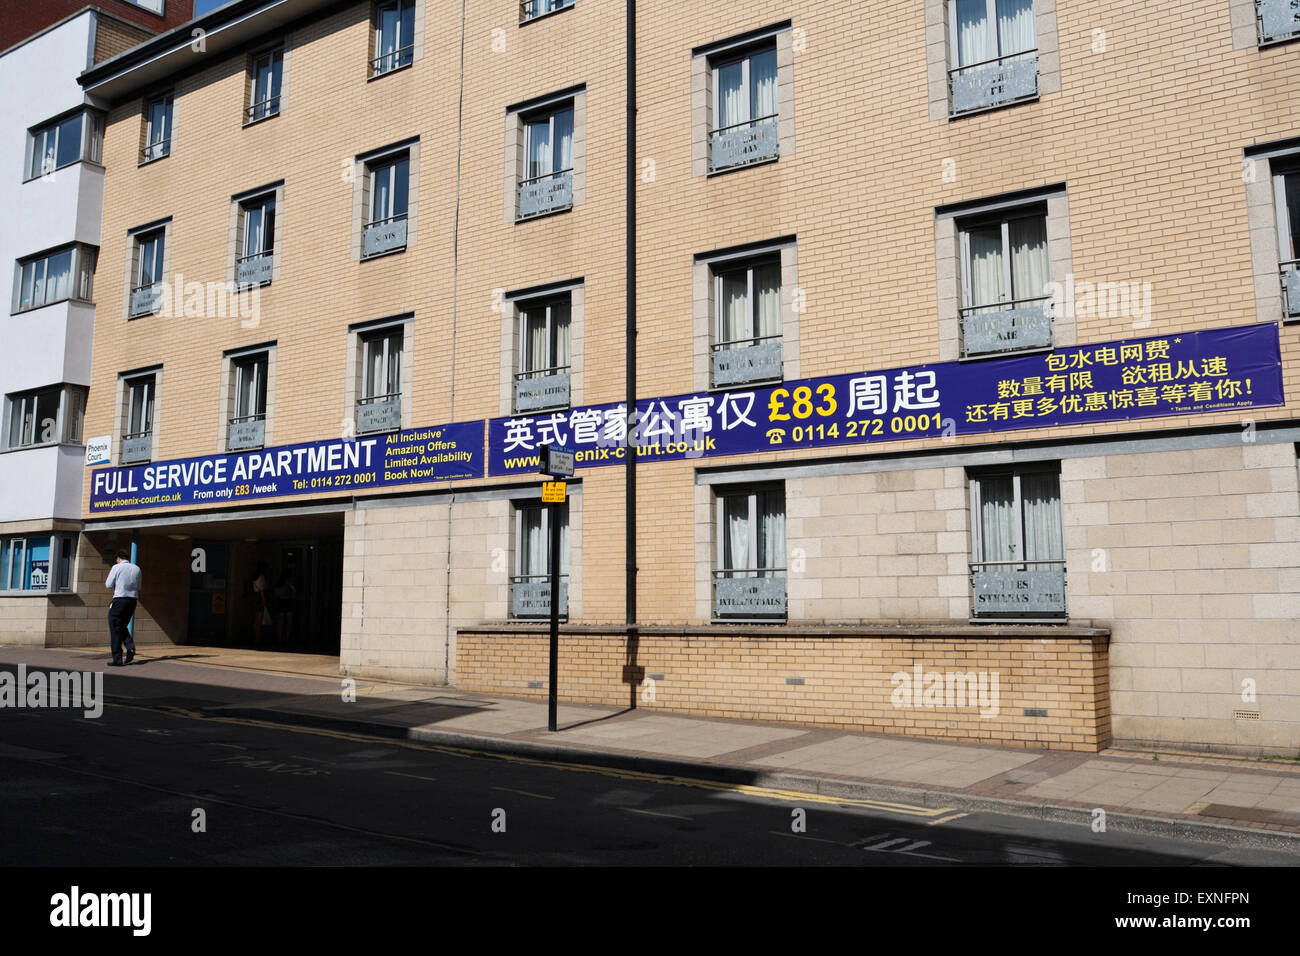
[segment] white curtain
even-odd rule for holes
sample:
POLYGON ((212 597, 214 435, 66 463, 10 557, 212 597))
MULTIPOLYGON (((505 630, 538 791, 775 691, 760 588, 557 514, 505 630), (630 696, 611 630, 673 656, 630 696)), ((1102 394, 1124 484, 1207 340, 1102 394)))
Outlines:
POLYGON ((722 570, 740 569, 748 568, 750 564, 749 552, 750 532, 749 495, 736 495, 723 498, 723 545, 722 570))
POLYGON ((993 58, 996 54, 988 21, 986 0, 953 0, 957 34, 957 66, 965 66, 986 61, 993 58))
POLYGON ((560 543, 560 575, 567 575, 569 571, 569 532, 568 507, 567 503, 560 507, 560 525, 559 529, 560 543))
POLYGON ((1300 258, 1300 172, 1286 174, 1284 181, 1284 189, 1286 209, 1289 227, 1290 249, 1282 251, 1283 262, 1300 258))
POLYGON ((714 85, 717 91, 718 115, 715 119, 714 127, 719 129, 731 126, 749 118, 747 114, 746 91, 743 80, 743 61, 738 61, 717 67, 714 85))
POLYGON ((523 333, 524 337, 523 356, 523 366, 519 371, 524 372, 538 371, 547 367, 546 313, 545 307, 525 311, 523 318, 523 333))
POLYGON ((542 525, 543 508, 539 507, 531 507, 522 510, 520 553, 521 560, 520 573, 525 576, 546 574, 547 544, 542 525))
POLYGON ((748 297, 748 277, 746 269, 723 274, 720 279, 719 309, 720 321, 720 341, 725 343, 739 341, 752 336, 752 321, 749 310, 748 297))
POLYGON ((1015 559, 1014 493, 1012 479, 1008 476, 981 479, 979 484, 980 502, 980 548, 978 558, 980 562, 1007 561, 1015 559))
POLYGON ((372 204, 371 219, 372 223, 387 219, 391 215, 390 211, 392 204, 392 187, 393 167, 386 166, 374 170, 372 181, 372 204))
POLYGON ((1002 300, 1003 270, 1001 224, 971 228, 967 233, 969 249, 969 297, 971 306, 986 306, 998 303, 1002 300))
POLYGON ((551 306, 552 326, 552 348, 550 365, 557 368, 568 366, 570 362, 570 345, 571 339, 570 306, 568 302, 559 301, 551 306))
POLYGON ((754 269, 754 286, 756 301, 756 316, 759 336, 772 336, 781 334, 781 268, 778 261, 754 269))
POLYGON ((388 337, 388 348, 386 377, 382 394, 398 394, 401 390, 401 377, 402 347, 403 335, 399 333, 388 337))
POLYGON ((1036 32, 1033 0, 997 0, 998 34, 999 51, 1004 56, 1034 49, 1036 45, 1036 32))
POLYGON ((1021 493, 1023 505, 1023 521, 1025 540, 1025 559, 1030 560, 1061 560, 1063 556, 1062 518, 1059 495, 1059 480, 1056 474, 1026 474, 1021 476, 1021 493))
POLYGON ((1046 227, 1045 216, 1034 216, 1012 220, 1008 225, 1012 279, 1012 297, 1017 300, 1040 297, 1048 293, 1047 286, 1049 279, 1046 227))
POLYGON ((249 210, 246 214, 245 255, 251 255, 263 251, 263 224, 264 210, 261 206, 249 210))
POLYGON ((572 109, 567 109, 554 114, 554 132, 556 147, 553 159, 553 172, 573 169, 573 139, 574 113, 572 109))
POLYGON ((751 119, 775 115, 778 111, 777 100, 777 64, 775 48, 753 55, 750 60, 751 104, 751 119))
POLYGON ((759 566, 766 569, 784 569, 786 565, 786 545, 784 521, 784 502, 782 493, 770 492, 758 495, 760 512, 760 535, 759 566))
POLYGON ((552 172, 551 163, 552 157, 550 125, 549 119, 528 123, 528 170, 525 178, 534 179, 552 172))

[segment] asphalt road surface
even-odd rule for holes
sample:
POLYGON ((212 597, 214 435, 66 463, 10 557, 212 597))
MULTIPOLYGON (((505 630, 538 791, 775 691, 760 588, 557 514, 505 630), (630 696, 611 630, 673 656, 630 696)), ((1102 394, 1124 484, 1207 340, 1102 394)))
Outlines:
POLYGON ((109 703, 98 720, 69 709, 0 710, 0 866, 295 865, 844 865, 877 866, 1046 865, 1297 865, 1299 856, 1282 852, 1238 849, 983 813, 969 813, 766 791, 744 792, 719 784, 686 785, 643 774, 471 753, 429 744, 317 729, 298 729, 240 719, 188 716, 181 710, 121 700, 109 703))

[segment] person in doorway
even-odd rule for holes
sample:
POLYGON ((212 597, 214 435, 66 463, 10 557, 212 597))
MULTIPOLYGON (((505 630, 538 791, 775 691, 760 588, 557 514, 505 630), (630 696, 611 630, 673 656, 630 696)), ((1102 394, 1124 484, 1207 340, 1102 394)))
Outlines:
POLYGON ((270 623, 270 612, 267 595, 268 585, 266 573, 267 567, 264 562, 259 562, 255 569, 251 584, 254 600, 254 614, 253 618, 254 640, 255 646, 260 646, 262 626, 270 623))
POLYGON ((107 616, 110 634, 111 657, 110 666, 123 666, 131 663, 135 655, 135 648, 130 626, 137 605, 142 578, 141 569, 129 560, 129 554, 123 550, 117 550, 115 561, 104 586, 114 590, 107 616), (125 661, 122 657, 125 648, 125 661))
POLYGON ((292 638, 296 590, 290 570, 286 567, 282 572, 274 592, 276 611, 276 623, 277 643, 284 644, 286 638, 292 638))

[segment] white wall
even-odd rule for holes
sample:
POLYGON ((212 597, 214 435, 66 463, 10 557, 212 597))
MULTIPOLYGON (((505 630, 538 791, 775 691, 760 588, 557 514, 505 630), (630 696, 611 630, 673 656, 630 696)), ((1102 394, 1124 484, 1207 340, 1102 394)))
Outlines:
MULTIPOLYGON (((11 316, 17 259, 76 240, 99 245, 104 173, 102 167, 81 162, 56 171, 49 177, 24 183, 28 130, 87 102, 76 77, 91 64, 95 15, 89 10, 0 57, 0 175, 0 276, 5 334, 0 352, 0 391, 2 395, 63 382, 89 385, 94 308, 66 302, 11 316)), ((83 471, 80 448, 57 447, 0 453, 0 522, 59 517, 79 517, 83 471)))

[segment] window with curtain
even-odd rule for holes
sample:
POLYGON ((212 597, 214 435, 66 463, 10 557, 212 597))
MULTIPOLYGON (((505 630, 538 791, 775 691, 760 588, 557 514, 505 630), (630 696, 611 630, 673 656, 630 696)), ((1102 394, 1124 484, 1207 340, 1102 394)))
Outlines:
POLYGON ((571 308, 569 295, 550 299, 530 301, 521 304, 519 312, 521 350, 519 368, 521 374, 533 377, 540 375, 567 372, 570 366, 571 308))
POLYGON ((409 154, 403 154, 398 157, 382 160, 369 165, 370 221, 366 224, 367 228, 382 223, 405 218, 408 212, 409 154))
POLYGON ((997 219, 960 224, 963 260, 963 306, 973 311, 993 311, 1048 299, 1047 285, 1050 280, 1047 240, 1046 209, 1012 213, 997 219))
POLYGON ((576 0, 524 0, 520 4, 520 12, 521 22, 525 22, 573 5, 576 0))
POLYGON ((135 289, 148 288, 162 281, 165 255, 165 230, 159 229, 136 237, 136 251, 137 259, 135 289))
POLYGON ((146 101, 145 112, 145 145, 142 152, 142 161, 146 162, 169 155, 172 130, 173 94, 169 92, 154 97, 146 101))
POLYGON ((363 370, 361 396, 364 400, 398 396, 402 392, 402 377, 401 373, 405 326, 366 335, 362 338, 363 370))
POLYGON ((156 377, 151 375, 126 380, 126 418, 124 439, 137 438, 152 434, 156 377))
POLYGON ((233 411, 232 422, 238 422, 265 419, 267 404, 267 377, 269 358, 265 352, 257 355, 241 358, 232 362, 233 388, 233 411))
POLYGON ((728 264, 714 269, 715 290, 716 344, 722 346, 754 345, 777 339, 781 336, 781 267, 779 257, 770 257, 737 264, 728 264))
POLYGON ((571 102, 544 114, 534 114, 524 119, 525 135, 525 182, 565 172, 571 172, 573 168, 574 109, 571 102))
POLYGON ((99 162, 102 144, 103 122, 102 113, 87 110, 32 130, 30 148, 31 152, 27 178, 34 179, 82 160, 99 162))
POLYGON ((242 205, 243 213, 243 250, 241 258, 245 259, 270 254, 274 252, 276 207, 275 196, 272 194, 247 201, 242 205))
POLYGON ((280 102, 284 53, 282 49, 276 49, 259 54, 253 58, 251 66, 250 103, 247 112, 247 122, 252 122, 278 114, 280 110, 280 102))
MULTIPOLYGON (((517 506, 517 576, 522 579, 543 580, 550 575, 549 545, 549 526, 551 511, 549 506, 538 503, 517 506)), ((560 520, 559 530, 560 540, 560 575, 568 575, 569 532, 568 507, 567 503, 559 508, 560 520)))
POLYGON ((374 56, 372 60, 372 75, 380 75, 409 65, 414 61, 415 0, 398 0, 394 2, 377 4, 375 13, 374 56))
POLYGON ((954 35, 953 66, 959 68, 975 65, 1004 57, 1035 50, 1037 41, 1033 0, 950 0, 950 21, 954 35))
POLYGON ((10 449, 62 442, 67 443, 80 443, 86 391, 82 386, 61 385, 8 396, 9 411, 5 446, 10 449))
POLYGON ((785 515, 784 489, 777 487, 727 490, 718 494, 718 573, 724 577, 763 577, 784 575, 786 566, 785 515))
POLYGON ((1287 315, 1294 316, 1300 315, 1300 169, 1287 169, 1276 174, 1274 178, 1276 207, 1278 224, 1280 268, 1283 276, 1285 310, 1287 315))
POLYGON ((91 300, 92 282, 96 256, 94 250, 88 247, 71 246, 20 262, 14 311, 23 311, 69 299, 91 300))
POLYGON ((716 59, 712 65, 714 97, 714 129, 720 131, 740 125, 768 119, 775 121, 778 111, 777 88, 777 61, 775 45, 769 42, 764 47, 736 55, 730 55, 716 59))
POLYGON ((1042 562, 1063 562, 1063 528, 1058 473, 1054 471, 1024 470, 1010 473, 984 475, 972 479, 973 506, 976 512, 975 564, 1030 571, 1052 567, 1042 562))

